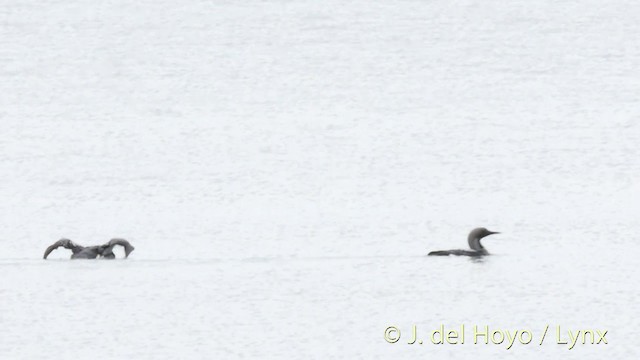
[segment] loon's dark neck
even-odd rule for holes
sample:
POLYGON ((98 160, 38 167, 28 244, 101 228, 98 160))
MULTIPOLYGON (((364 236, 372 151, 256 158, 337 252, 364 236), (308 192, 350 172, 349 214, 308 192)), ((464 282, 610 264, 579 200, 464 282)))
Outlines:
POLYGON ((480 242, 481 238, 477 237, 476 237, 472 234, 470 234, 468 238, 468 243, 470 248, 477 251, 484 250, 486 250, 485 249, 480 242))

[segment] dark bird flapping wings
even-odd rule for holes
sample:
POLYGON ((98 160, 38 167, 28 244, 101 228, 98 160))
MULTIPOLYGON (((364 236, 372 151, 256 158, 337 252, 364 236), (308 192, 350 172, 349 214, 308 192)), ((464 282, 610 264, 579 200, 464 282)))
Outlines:
POLYGON ((125 257, 126 259, 135 248, 125 239, 117 238, 113 239, 102 245, 92 246, 86 247, 79 245, 68 239, 63 238, 50 246, 46 249, 43 258, 46 259, 52 251, 60 247, 63 247, 72 251, 71 259, 94 259, 98 257, 102 257, 108 259, 115 259, 115 255, 113 252, 113 248, 117 245, 123 246, 125 251, 125 257))

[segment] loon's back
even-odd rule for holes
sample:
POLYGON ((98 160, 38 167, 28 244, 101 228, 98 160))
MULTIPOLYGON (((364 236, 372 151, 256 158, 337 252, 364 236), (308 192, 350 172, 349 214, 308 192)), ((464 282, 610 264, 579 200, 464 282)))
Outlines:
POLYGON ((486 250, 482 251, 472 250, 467 250, 457 249, 455 250, 447 250, 433 251, 428 253, 428 256, 446 256, 450 255, 465 256, 481 256, 488 255, 488 252, 486 250))

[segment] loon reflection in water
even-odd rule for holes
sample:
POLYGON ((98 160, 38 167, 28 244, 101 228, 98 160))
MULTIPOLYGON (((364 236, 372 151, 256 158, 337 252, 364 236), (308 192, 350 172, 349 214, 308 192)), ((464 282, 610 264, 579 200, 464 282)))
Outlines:
POLYGON ((476 228, 469 233, 468 239, 468 243, 471 249, 472 250, 464 250, 460 249, 452 250, 447 250, 433 251, 428 253, 428 255, 433 256, 446 256, 450 255, 473 256, 475 257, 489 255, 489 252, 484 248, 480 242, 481 239, 487 236, 494 234, 499 234, 499 232, 490 231, 485 228, 476 228))

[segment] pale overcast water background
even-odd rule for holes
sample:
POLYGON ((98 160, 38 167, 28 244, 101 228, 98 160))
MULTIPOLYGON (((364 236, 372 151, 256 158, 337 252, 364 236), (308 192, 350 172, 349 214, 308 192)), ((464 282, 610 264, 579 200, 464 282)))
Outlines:
POLYGON ((57 1, 5 0, 0 7, 0 271, 0 359, 229 359, 242 358, 317 359, 514 358, 632 359, 638 357, 640 222, 640 4, 635 1, 199 1, 57 1), (85 245, 100 244, 115 236, 128 238, 137 248, 127 261, 69 261, 70 251, 59 248, 47 261, 40 259, 46 247, 63 236, 85 245), (429 250, 465 248, 467 232, 478 225, 503 232, 482 241, 493 255, 484 259, 425 257, 429 250), (500 330, 530 330, 532 344, 473 344, 473 325, 500 330), (557 325, 566 341, 566 330, 607 330, 607 345, 557 345, 557 325), (465 345, 431 345, 428 334, 442 324, 454 330, 466 325, 465 345), (401 329, 401 340, 391 345, 382 335, 391 324, 401 329), (407 345, 414 323, 425 344, 407 345), (543 346, 538 345, 546 324, 551 326, 543 346))

